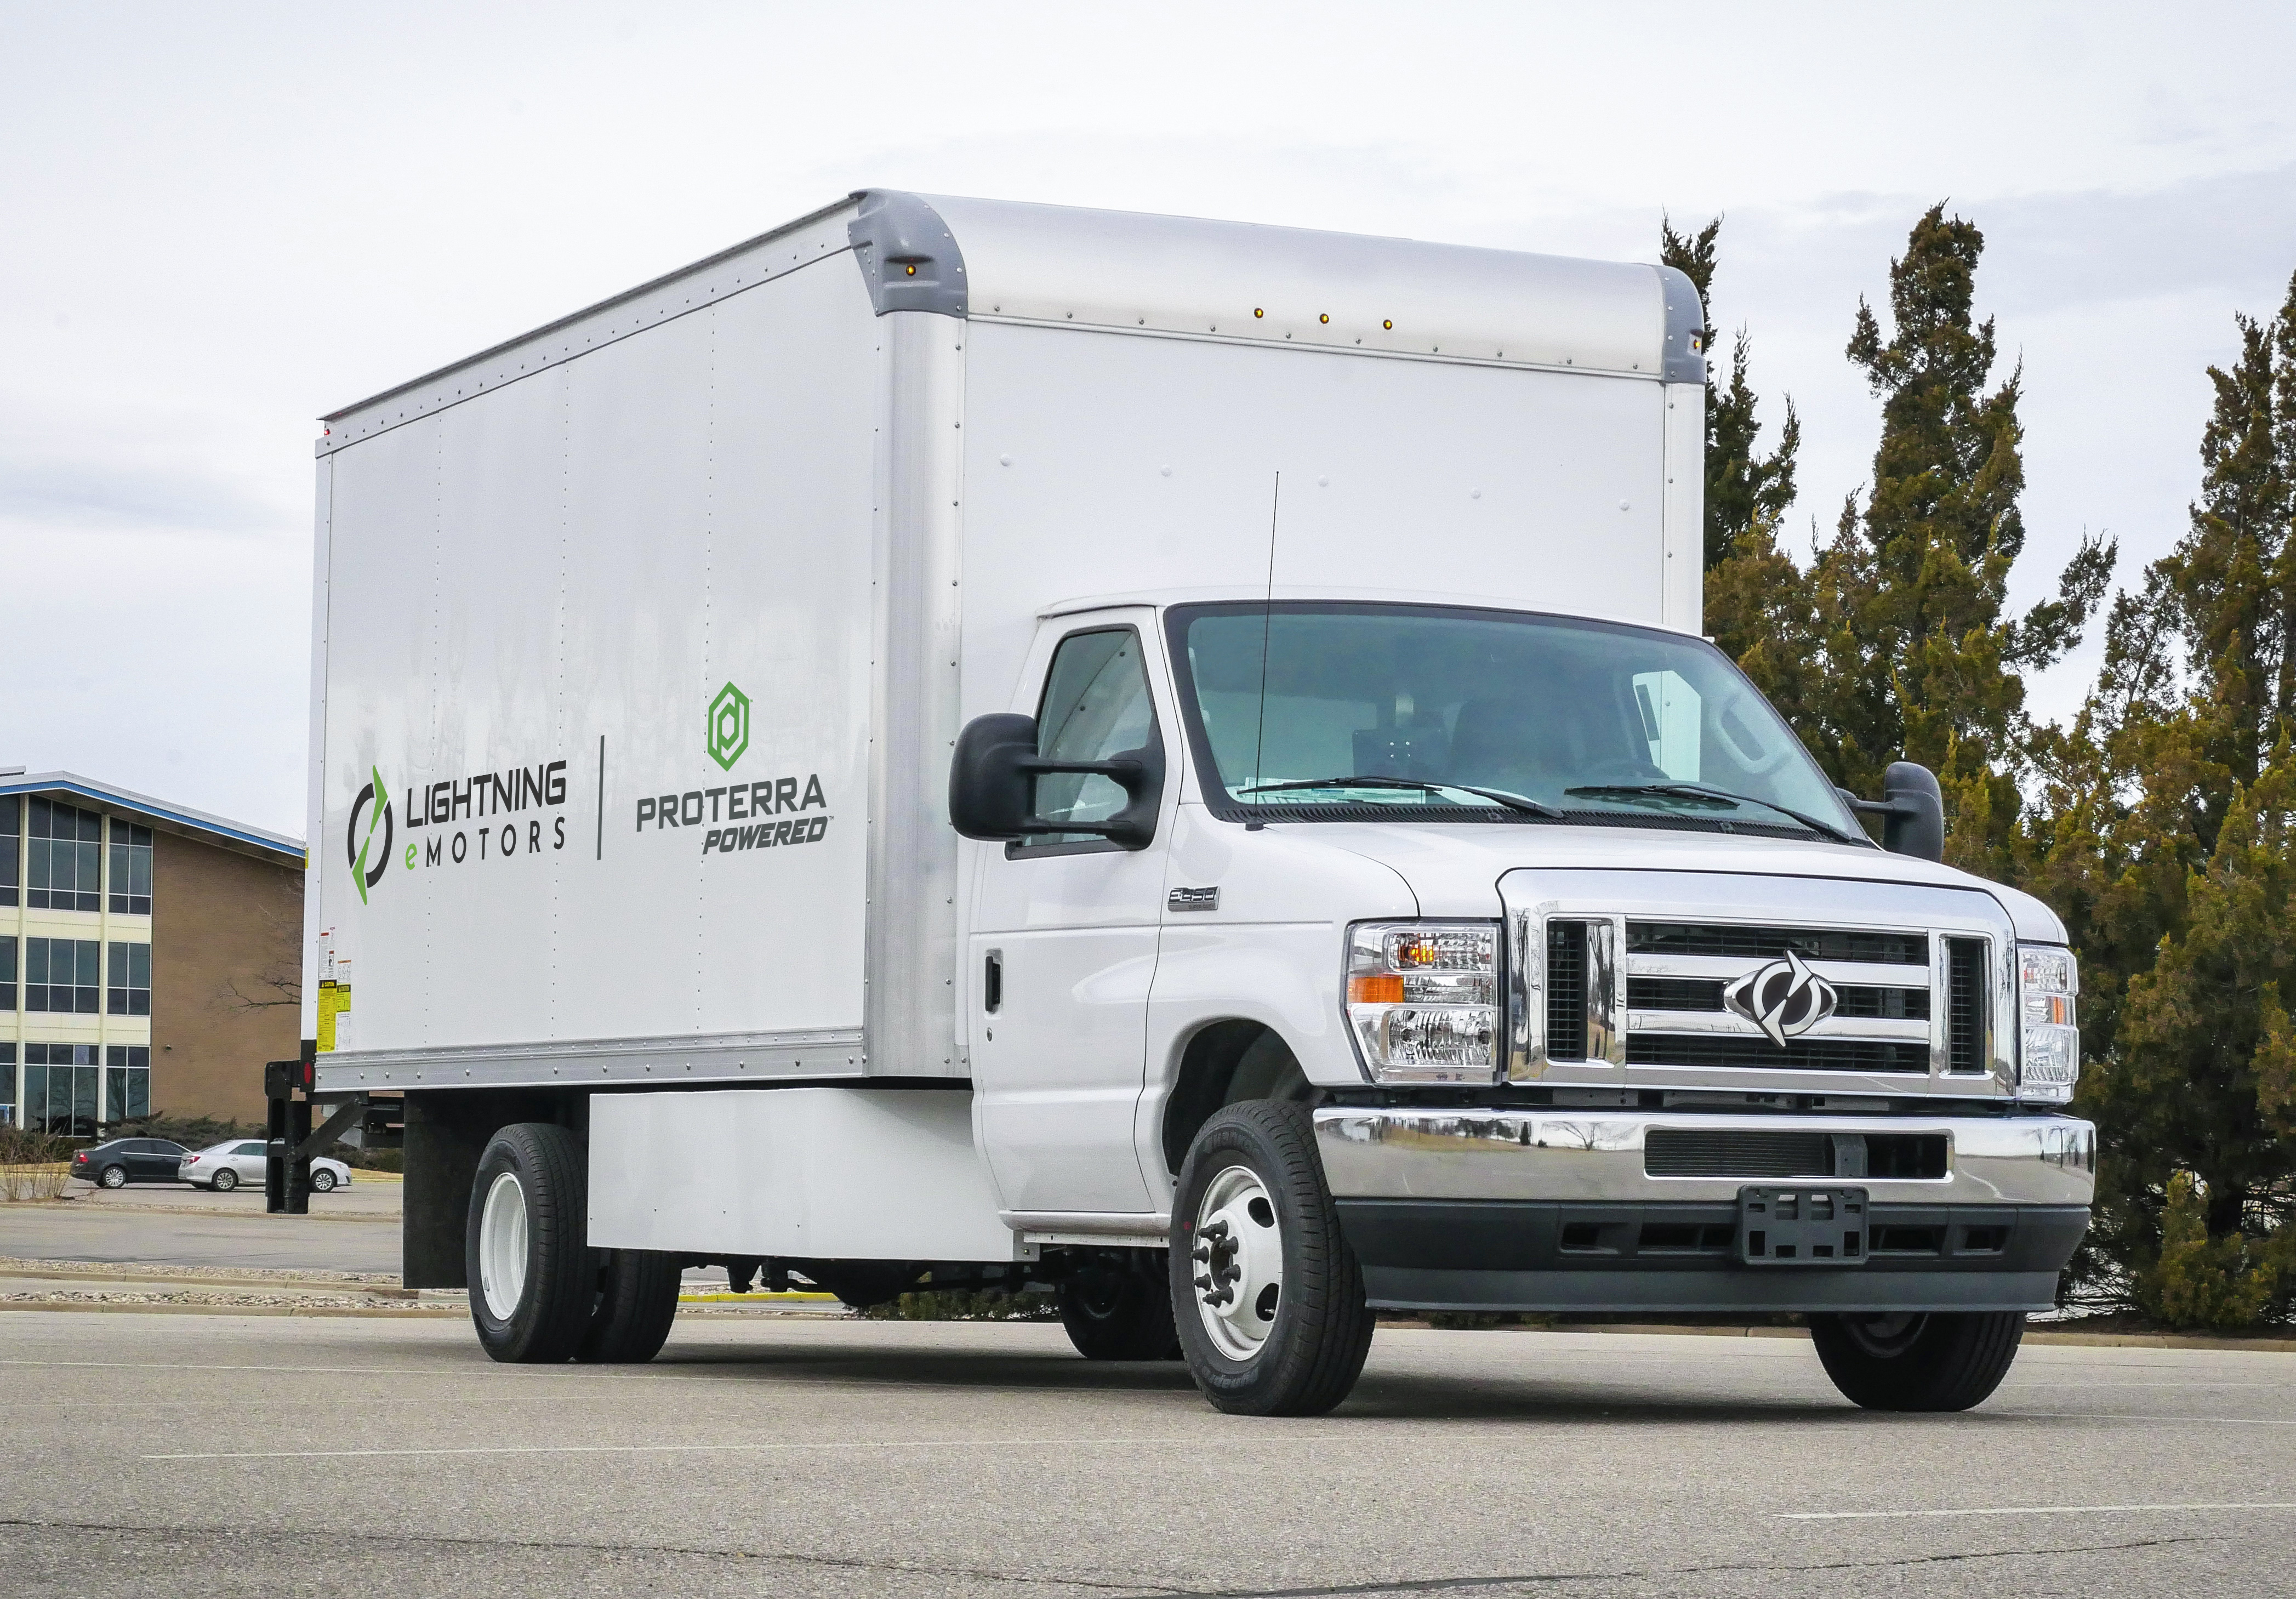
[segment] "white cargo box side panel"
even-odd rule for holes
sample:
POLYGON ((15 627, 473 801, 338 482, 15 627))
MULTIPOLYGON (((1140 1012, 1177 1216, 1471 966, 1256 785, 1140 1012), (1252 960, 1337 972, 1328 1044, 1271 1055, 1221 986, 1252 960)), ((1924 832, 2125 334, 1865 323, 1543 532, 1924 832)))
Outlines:
POLYGON ((1140 335, 975 322, 968 349, 964 716, 1008 709, 1039 606, 1061 599, 1172 586, 1258 590, 1269 579, 1271 521, 1275 521, 1274 582, 1488 596, 1494 604, 1589 613, 1656 623, 1663 619, 1665 446, 1661 384, 1643 379, 1140 335))
POLYGON ((512 1056, 519 1080, 664 1073, 858 1070, 865 898, 874 321, 860 276, 842 253, 333 452, 326 734, 319 835, 322 957, 353 990, 336 1035, 335 1086, 447 1086, 498 1080, 512 1056))
POLYGON ((972 1095, 964 1090, 861 1089, 832 1086, 596 1095, 591 1100, 588 1238, 594 1246, 796 1259, 1002 1261, 1016 1259, 1016 1235, 997 1218, 997 1204, 972 1140, 972 1095))

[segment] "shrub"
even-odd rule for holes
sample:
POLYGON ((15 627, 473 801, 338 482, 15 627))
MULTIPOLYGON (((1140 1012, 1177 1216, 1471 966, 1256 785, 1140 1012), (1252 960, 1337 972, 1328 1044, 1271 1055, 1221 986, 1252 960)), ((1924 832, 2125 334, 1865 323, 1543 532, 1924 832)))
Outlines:
POLYGON ((70 1180, 70 1159, 75 1145, 70 1140, 20 1128, 0 1128, 0 1201, 53 1201, 63 1193, 70 1180))
POLYGON ((2158 1257, 2135 1276, 2135 1299, 2144 1313, 2177 1328, 2234 1331, 2255 1326, 2271 1313, 2296 1250, 2285 1227, 2263 1239, 2237 1232, 2213 1240, 2209 1236, 2205 1201, 2192 1174, 2179 1171, 2170 1177, 2158 1257))
POLYGON ((1060 1318, 1056 1298, 1049 1293, 924 1290, 906 1293, 888 1303, 871 1308, 861 1314, 870 1319, 929 1321, 1047 1321, 1060 1318))

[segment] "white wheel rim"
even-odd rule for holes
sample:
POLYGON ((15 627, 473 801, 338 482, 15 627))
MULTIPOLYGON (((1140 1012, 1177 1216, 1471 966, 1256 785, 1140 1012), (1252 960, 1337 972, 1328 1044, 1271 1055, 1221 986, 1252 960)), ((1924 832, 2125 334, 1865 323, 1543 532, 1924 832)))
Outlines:
POLYGON ((1220 1354, 1243 1363, 1258 1356, 1274 1325, 1280 1305, 1283 1268, 1282 1233, 1273 1198, 1259 1176, 1247 1166, 1224 1168, 1211 1181, 1199 1207, 1192 1272, 1196 1307, 1204 1328, 1220 1354))
POLYGON ((480 1260, 482 1294, 488 1311, 496 1319, 507 1322, 515 1313, 522 1298, 528 1267, 528 1219, 523 1189, 514 1172, 498 1174, 488 1191, 481 1215, 480 1260))

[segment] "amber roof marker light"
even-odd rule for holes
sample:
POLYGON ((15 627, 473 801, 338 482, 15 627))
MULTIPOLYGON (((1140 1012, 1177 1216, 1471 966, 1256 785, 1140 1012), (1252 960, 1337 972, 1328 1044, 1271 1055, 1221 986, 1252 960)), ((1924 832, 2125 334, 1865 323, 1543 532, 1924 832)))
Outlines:
POLYGON ((1256 319, 1264 317, 1264 308, 1255 308, 1253 314, 1256 319))
POLYGON ((1323 324, 1328 324, 1331 319, 1328 314, 1319 314, 1319 322, 1323 324))
POLYGON ((1382 321, 1382 326, 1384 330, 1391 331, 1394 325, 1392 319, 1388 319, 1382 321))

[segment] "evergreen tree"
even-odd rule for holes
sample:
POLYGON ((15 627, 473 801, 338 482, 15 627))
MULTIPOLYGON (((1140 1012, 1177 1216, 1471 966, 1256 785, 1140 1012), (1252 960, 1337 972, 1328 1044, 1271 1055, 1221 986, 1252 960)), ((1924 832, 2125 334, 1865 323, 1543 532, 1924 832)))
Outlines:
POLYGON ((2288 923, 2296 872, 2296 685, 2292 685, 2290 601, 2296 577, 2296 280, 2270 327, 2240 319, 2241 353, 2229 370, 2210 369, 2215 401, 2202 439, 2202 483, 2185 538, 2113 605, 2104 668, 2075 726, 2046 748, 2042 860, 2032 884, 2064 914, 2083 957, 2084 1078, 2079 1105, 2097 1119, 2105 1136, 2098 1220, 2084 1265, 2090 1275, 2113 1279, 2148 1313, 2179 1324, 2227 1326, 2290 1313, 2296 1292, 2296 930, 2288 923))
POLYGON ((2022 671, 2048 666, 2073 645, 2109 578, 2115 552, 2100 540, 2085 540, 2062 577, 2059 595, 2016 620, 2005 616, 2009 575, 2023 547, 2019 371, 1987 389, 1997 357, 1993 322, 1973 323, 1974 273, 1984 244, 1979 229, 1937 205, 1913 227, 1905 256, 1890 263, 1890 335, 1862 299, 1847 353, 1883 402, 1882 430, 1865 510, 1850 501, 1812 574, 1815 614, 1824 619, 1820 682, 1804 711, 1809 737, 1837 783, 1870 795, 1890 760, 1909 758, 1936 770, 1946 795, 1950 858, 1994 876, 2013 876, 2020 777, 2025 767, 2022 671))

